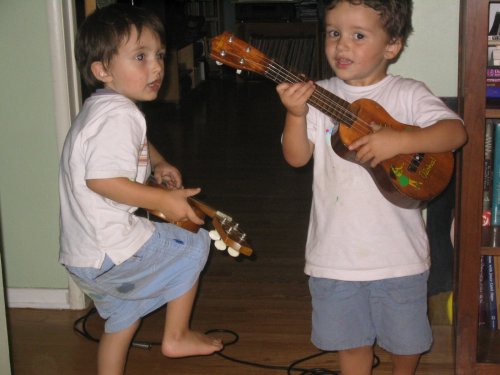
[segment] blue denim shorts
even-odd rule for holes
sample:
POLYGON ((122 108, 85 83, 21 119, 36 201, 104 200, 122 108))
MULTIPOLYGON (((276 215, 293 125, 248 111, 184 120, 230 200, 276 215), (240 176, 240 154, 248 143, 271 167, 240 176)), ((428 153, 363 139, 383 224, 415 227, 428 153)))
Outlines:
POLYGON ((106 320, 105 327, 105 332, 115 332, 125 329, 142 317, 162 306, 169 301, 176 299, 190 290, 197 281, 206 263, 210 247, 210 240, 207 232, 201 229, 195 234, 171 224, 163 223, 155 223, 156 230, 144 245, 131 257, 119 265, 114 264, 107 255, 100 269, 85 267, 74 267, 66 266, 70 274, 77 284, 93 301, 101 317, 106 320))
POLYGON ((312 317, 312 335, 311 339, 314 345, 323 350, 331 351, 351 349, 363 346, 371 346, 376 342, 381 347, 391 353, 399 355, 410 355, 422 353, 430 349, 432 342, 432 333, 427 314, 427 287, 428 271, 417 275, 372 281, 362 282, 344 281, 310 277, 309 282, 313 308, 312 317))

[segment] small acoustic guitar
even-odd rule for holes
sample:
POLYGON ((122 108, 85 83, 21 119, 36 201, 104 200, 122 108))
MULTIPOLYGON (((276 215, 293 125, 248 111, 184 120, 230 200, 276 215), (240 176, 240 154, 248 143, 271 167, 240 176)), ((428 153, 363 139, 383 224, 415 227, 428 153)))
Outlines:
MULTIPOLYGON (((364 163, 359 163, 355 158, 356 153, 348 149, 349 145, 358 139, 373 132, 371 122, 399 131, 412 131, 416 127, 400 123, 392 118, 378 102, 368 99, 360 99, 352 103, 348 102, 317 85, 308 103, 340 123, 339 130, 331 137, 331 144, 335 152, 342 158, 360 165, 368 171, 383 196, 395 205, 405 208, 418 208, 441 193, 449 183, 454 169, 454 159, 453 152, 401 154, 382 162, 374 168, 364 163)), ((292 83, 305 82, 309 80, 302 74, 294 74, 260 51, 228 32, 224 32, 211 40, 211 48, 210 57, 220 64, 224 64, 239 70, 245 70, 259 74, 273 81, 278 84, 284 82, 292 83)))
MULTIPOLYGON (((210 237, 214 242, 214 246, 219 250, 223 251, 227 249, 229 256, 237 257, 240 253, 250 257, 254 251, 246 241, 247 235, 241 229, 238 223, 230 216, 213 208, 199 200, 191 197, 186 198, 197 216, 204 220, 207 216, 211 218, 211 222, 214 229, 209 232, 210 237)), ((199 230, 199 225, 188 220, 182 221, 171 221, 167 219, 163 213, 157 210, 145 210, 153 215, 165 221, 170 222, 178 226, 195 233, 199 230)), ((147 180, 147 185, 158 188, 169 190, 166 186, 159 184, 152 178, 147 180)))

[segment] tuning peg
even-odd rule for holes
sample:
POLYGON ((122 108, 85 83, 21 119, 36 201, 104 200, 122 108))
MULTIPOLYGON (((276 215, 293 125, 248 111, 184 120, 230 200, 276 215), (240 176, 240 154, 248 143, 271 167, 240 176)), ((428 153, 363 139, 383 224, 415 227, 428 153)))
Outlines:
POLYGON ((223 63, 219 61, 215 60, 217 61, 215 61, 216 65, 221 66, 223 65, 223 63))
POLYGON ((209 236, 212 240, 216 241, 221 239, 220 235, 219 234, 216 230, 212 230, 210 231, 209 232, 209 236))
POLYGON ((239 252, 233 248, 232 247, 228 247, 227 250, 229 255, 233 257, 237 257, 239 256, 239 252))
POLYGON ((214 242, 214 246, 217 247, 215 248, 221 251, 225 250, 227 247, 227 245, 221 240, 217 240, 214 242))
POLYGON ((236 72, 238 75, 242 73, 242 70, 241 69, 237 69, 236 72))

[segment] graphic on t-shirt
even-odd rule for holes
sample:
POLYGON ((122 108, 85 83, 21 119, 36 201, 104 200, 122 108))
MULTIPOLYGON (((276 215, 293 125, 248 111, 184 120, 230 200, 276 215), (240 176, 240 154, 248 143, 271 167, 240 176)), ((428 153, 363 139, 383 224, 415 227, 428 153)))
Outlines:
POLYGON ((331 145, 331 138, 334 133, 338 130, 338 122, 332 119, 330 119, 330 124, 326 126, 325 130, 326 136, 326 140, 328 145, 331 145))
POLYGON ((138 164, 140 167, 144 167, 148 165, 149 161, 148 146, 148 144, 146 140, 141 146, 139 152, 139 157, 138 164))

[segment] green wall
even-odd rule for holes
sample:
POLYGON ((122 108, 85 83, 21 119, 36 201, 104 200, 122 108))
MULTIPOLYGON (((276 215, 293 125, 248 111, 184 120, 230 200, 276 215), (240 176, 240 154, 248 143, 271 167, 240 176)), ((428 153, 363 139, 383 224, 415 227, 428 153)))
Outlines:
MULTIPOLYGON (((67 288, 67 279, 64 270, 57 264, 58 250, 58 207, 57 184, 58 153, 56 141, 46 7, 46 0, 0 0, 0 43, 2 54, 0 65, 2 88, 0 95, 0 166, 2 173, 0 184, 0 206, 4 251, 3 258, 6 286, 12 288, 67 288)), ((398 63, 391 68, 391 72, 423 80, 439 96, 456 96, 457 76, 458 20, 459 0, 415 0, 414 35, 410 37, 409 46, 398 63)))
POLYGON ((58 188, 57 184, 58 160, 53 104, 53 99, 46 5, 46 1, 36 0, 17 1, 13 0, 1 0, 0 5, 0 44, 2 52, 0 67, 2 87, 0 94, 0 168, 2 175, 0 186, 1 217, 4 249, 3 260, 6 286, 12 288, 67 288, 67 279, 64 269, 57 263, 58 253, 58 188))
POLYGON ((413 19, 414 33, 410 36, 407 47, 396 64, 392 65, 389 71, 394 74, 398 74, 423 81, 436 95, 444 97, 455 97, 457 93, 458 71, 458 48, 459 26, 459 0, 414 0, 414 10, 413 19))

